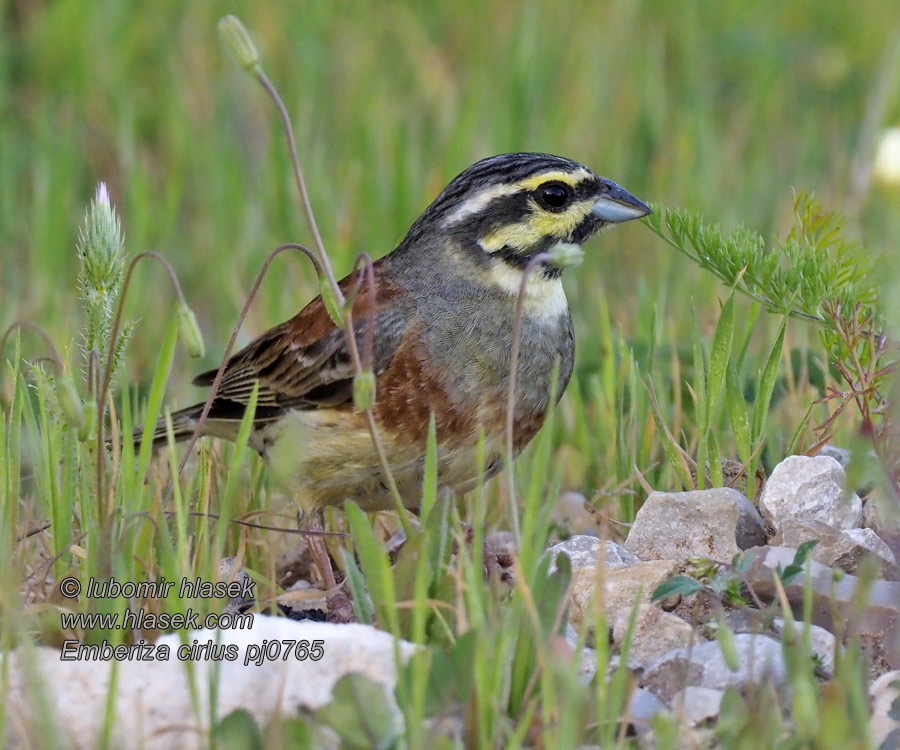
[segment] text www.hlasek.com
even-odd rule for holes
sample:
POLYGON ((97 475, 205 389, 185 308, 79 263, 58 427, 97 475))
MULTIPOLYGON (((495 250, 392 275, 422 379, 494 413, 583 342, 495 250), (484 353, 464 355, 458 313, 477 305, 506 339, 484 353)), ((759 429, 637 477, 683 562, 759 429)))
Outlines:
MULTIPOLYGON (((254 614, 237 612, 202 613, 190 608, 185 612, 169 613, 126 608, 123 612, 62 612, 60 623, 64 632, 89 632, 94 630, 138 632, 148 630, 207 630, 252 629, 254 614)), ((238 661, 242 652, 237 644, 219 643, 210 639, 203 643, 196 638, 176 646, 163 642, 152 644, 142 641, 132 644, 113 644, 106 640, 88 645, 75 640, 64 640, 60 655, 62 661, 94 660, 99 661, 144 661, 167 660, 174 654, 179 661, 238 661)), ((254 599, 253 583, 249 580, 228 583, 183 579, 176 590, 176 582, 161 580, 150 582, 119 582, 112 579, 101 581, 90 578, 83 593, 87 599, 162 599, 177 590, 181 597, 200 598, 239 598, 245 600, 254 599)), ((260 665, 265 661, 296 659, 318 661, 324 657, 324 640, 294 640, 287 639, 245 644, 242 663, 260 665)), ((82 582, 72 576, 60 581, 60 591, 65 598, 76 599, 82 592, 82 582)))

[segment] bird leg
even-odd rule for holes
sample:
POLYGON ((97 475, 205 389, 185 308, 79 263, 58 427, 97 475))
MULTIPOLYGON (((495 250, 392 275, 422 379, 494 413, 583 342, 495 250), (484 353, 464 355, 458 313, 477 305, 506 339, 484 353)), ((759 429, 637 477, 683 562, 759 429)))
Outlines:
POLYGON ((317 510, 306 516, 307 522, 307 530, 314 532, 306 536, 306 542, 314 563, 321 578, 326 591, 326 600, 328 608, 328 620, 335 622, 350 622, 354 620, 352 606, 348 597, 336 583, 330 557, 323 537, 319 532, 324 530, 323 514, 321 510, 317 510))

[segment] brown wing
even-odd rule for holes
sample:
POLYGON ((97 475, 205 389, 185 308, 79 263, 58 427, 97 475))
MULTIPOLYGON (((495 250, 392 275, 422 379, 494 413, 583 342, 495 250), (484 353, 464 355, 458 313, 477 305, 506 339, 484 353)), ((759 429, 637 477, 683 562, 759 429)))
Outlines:
MULTIPOLYGON (((220 418, 239 418, 250 398, 255 382, 259 381, 257 419, 276 417, 286 409, 307 409, 338 405, 351 400, 354 369, 343 329, 338 328, 330 318, 321 297, 317 297, 293 318, 266 332, 231 357, 227 364, 215 402, 220 418)), ((373 365, 376 375, 388 367, 402 339, 414 306, 406 292, 384 278, 384 265, 380 261, 376 265, 376 296, 373 365)), ((361 352, 371 310, 364 284, 353 305, 354 332, 361 352)), ((211 385, 218 370, 212 370, 195 377, 194 385, 211 385)), ((343 292, 347 293, 354 282, 350 276, 339 282, 343 292)))

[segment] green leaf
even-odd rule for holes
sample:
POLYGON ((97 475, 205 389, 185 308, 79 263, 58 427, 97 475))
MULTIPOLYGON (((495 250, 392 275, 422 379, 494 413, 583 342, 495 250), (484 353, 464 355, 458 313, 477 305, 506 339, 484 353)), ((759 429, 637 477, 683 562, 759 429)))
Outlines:
POLYGON ((705 358, 698 326, 696 309, 692 298, 691 303, 692 325, 692 337, 694 380, 694 390, 697 400, 697 420, 702 429, 707 423, 707 408, 706 387, 707 375, 705 358))
POLYGON ((649 397, 649 401, 655 425, 666 456, 676 473, 683 487, 689 488, 693 486, 693 481, 688 467, 682 452, 662 418, 652 387, 645 383, 649 397))
POLYGON ((388 626, 392 633, 398 634, 399 624, 396 609, 396 597, 394 587, 394 581, 386 551, 376 538, 367 518, 361 509, 354 502, 350 501, 346 505, 346 514, 362 566, 369 592, 380 622, 384 626, 388 626))
POLYGON ((244 709, 236 709, 219 720, 213 729, 214 746, 219 750, 263 750, 264 744, 258 727, 252 714, 244 709))
POLYGON ((230 526, 243 477, 244 457, 247 453, 250 436, 252 431, 259 390, 259 380, 254 383, 239 429, 234 446, 234 450, 226 478, 220 509, 220 517, 216 527, 214 542, 216 551, 223 551, 225 538, 230 526))
POLYGON ((430 542, 428 546, 428 562, 434 579, 440 576, 443 564, 448 563, 452 547, 449 543, 450 535, 448 527, 448 519, 451 502, 449 496, 445 492, 437 502, 436 509, 433 507, 424 524, 424 531, 430 542))
POLYGON ((764 428, 772 394, 782 356, 782 351, 786 328, 787 318, 784 318, 769 353, 764 367, 760 375, 754 407, 752 431, 752 440, 756 443, 760 438, 764 428))
POLYGON ((144 477, 149 461, 152 449, 152 437, 159 414, 161 405, 173 359, 178 330, 178 316, 172 315, 156 361, 156 366, 146 409, 144 426, 138 462, 138 476, 144 477))
POLYGON ((657 586, 652 595, 651 601, 654 602, 664 599, 675 594, 679 594, 683 597, 688 597, 702 589, 701 583, 690 577, 682 575, 676 575, 657 586))
POLYGON ((333 688, 331 702, 316 711, 316 717, 335 731, 342 741, 342 747, 354 750, 380 750, 392 747, 400 733, 399 717, 383 685, 361 674, 347 674, 338 681, 333 688))
POLYGON ((813 548, 817 545, 819 540, 813 539, 802 543, 797 549, 792 562, 783 569, 779 565, 777 571, 783 584, 787 585, 803 572, 805 563, 809 556, 813 548))
POLYGON ((340 551, 343 561, 343 566, 352 597, 354 612, 358 622, 370 625, 374 624, 374 610, 366 591, 365 581, 352 554, 346 549, 341 546, 340 551))
POLYGON ((751 443, 751 431, 747 405, 740 387, 738 375, 733 361, 729 361, 726 373, 726 400, 727 410, 734 434, 739 457, 744 464, 748 463, 752 452, 751 443))
POLYGON ((705 426, 708 429, 723 386, 727 367, 731 354, 734 324, 734 295, 732 291, 722 308, 714 335, 710 354, 709 371, 707 386, 707 408, 706 412, 707 422, 705 426))
MULTIPOLYGON (((720 454, 718 440, 715 432, 709 432, 707 444, 708 450, 708 469, 713 487, 718 487, 724 486, 724 481, 720 454)), ((699 474, 699 464, 698 462, 698 476, 699 474)))
POLYGON ((423 523, 427 523, 430 512, 436 499, 438 488, 438 453, 436 433, 436 423, 433 411, 430 416, 427 438, 422 494, 422 499, 420 509, 420 517, 423 523))

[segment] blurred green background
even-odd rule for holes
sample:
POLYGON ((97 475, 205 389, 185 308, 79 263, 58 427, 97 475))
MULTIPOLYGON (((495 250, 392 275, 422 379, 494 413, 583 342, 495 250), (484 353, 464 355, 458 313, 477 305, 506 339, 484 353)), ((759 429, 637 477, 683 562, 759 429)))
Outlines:
MULTIPOLYGON (((900 4, 886 0, 797 0, 786 2, 626 0, 553 3, 465 0, 441 5, 415 2, 125 2, 121 0, 0 0, 0 289, 0 322, 26 317, 45 325, 60 343, 75 339, 76 230, 96 183, 104 179, 122 216, 130 253, 152 248, 171 258, 207 337, 209 367, 220 357, 234 318, 265 255, 280 242, 309 240, 294 190, 279 122, 262 90, 229 59, 218 39, 215 23, 226 13, 237 13, 251 31, 295 121, 300 151, 323 236, 341 276, 359 250, 379 256, 389 251, 446 181, 478 158, 505 151, 540 150, 577 158, 650 202, 689 207, 730 228, 741 220, 767 237, 784 234, 790 224, 792 189, 817 192, 826 207, 852 212, 850 233, 875 249, 897 251, 899 194, 877 188, 866 196, 853 187, 853 165, 869 156, 862 125, 900 17, 900 4)), ((581 374, 597 367, 600 307, 638 351, 654 307, 656 336, 689 345, 692 298, 702 323, 714 323, 721 288, 637 223, 591 241, 584 266, 566 275, 576 319, 581 374)), ((140 319, 127 364, 127 378, 136 383, 148 382, 173 296, 159 268, 143 267, 128 302, 129 314, 140 319)), ((284 255, 267 280, 245 326, 242 341, 293 313, 315 293, 311 269, 284 255)), ((171 401, 193 397, 186 375, 199 367, 181 356, 171 382, 171 401)), ((882 100, 876 128, 900 121, 900 97, 890 94, 882 100)), ((788 339, 804 338, 803 325, 792 327, 788 339)))

